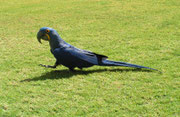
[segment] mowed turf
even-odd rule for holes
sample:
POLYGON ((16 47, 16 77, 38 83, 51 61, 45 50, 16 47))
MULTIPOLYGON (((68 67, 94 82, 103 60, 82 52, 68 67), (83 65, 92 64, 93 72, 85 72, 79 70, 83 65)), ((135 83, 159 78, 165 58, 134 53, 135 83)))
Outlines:
POLYGON ((97 117, 122 116, 146 116, 150 117, 161 116, 180 116, 180 0, 84 0, 33 0, 29 1, 25 0, 0 0, 0 94, 0 116, 7 116, 11 117, 16 116, 32 116, 34 117, 39 116, 44 117, 55 116, 70 117, 74 116, 97 117), (43 41, 43 44, 39 44, 36 38, 36 35, 39 29, 44 26, 51 27, 57 30, 58 32, 65 41, 79 48, 89 50, 101 54, 108 55, 109 59, 123 61, 154 68, 163 72, 161 73, 154 71, 139 70, 131 68, 119 67, 101 67, 95 66, 82 71, 78 70, 74 73, 69 71, 67 68, 60 66, 56 69, 48 69, 38 66, 38 64, 45 64, 54 65, 55 59, 50 52, 49 44, 43 41))

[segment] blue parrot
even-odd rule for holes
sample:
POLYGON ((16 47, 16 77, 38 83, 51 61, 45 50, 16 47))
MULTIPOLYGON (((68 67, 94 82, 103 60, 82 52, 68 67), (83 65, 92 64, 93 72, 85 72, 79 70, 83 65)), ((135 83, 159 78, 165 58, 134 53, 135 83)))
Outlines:
POLYGON ((75 69, 76 67, 80 69, 90 67, 95 65, 102 66, 121 66, 128 67, 141 68, 145 68, 151 70, 157 70, 155 69, 143 66, 132 64, 124 62, 107 60, 108 57, 104 55, 102 55, 89 51, 80 49, 73 46, 65 42, 59 35, 56 30, 53 29, 48 27, 42 27, 37 34, 37 38, 40 43, 41 43, 41 39, 49 42, 51 52, 54 56, 56 59, 56 61, 54 65, 52 66, 48 65, 44 65, 40 64, 42 66, 48 68, 55 68, 59 65, 63 65, 69 68, 70 71, 74 71, 74 67, 75 69))

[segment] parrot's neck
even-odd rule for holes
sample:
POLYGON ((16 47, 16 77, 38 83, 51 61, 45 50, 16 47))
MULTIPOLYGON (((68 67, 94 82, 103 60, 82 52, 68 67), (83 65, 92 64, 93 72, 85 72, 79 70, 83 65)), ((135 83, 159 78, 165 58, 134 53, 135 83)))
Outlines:
POLYGON ((50 46, 53 51, 57 48, 59 48, 63 47, 66 42, 57 34, 52 34, 54 35, 49 35, 50 37, 50 41, 49 42, 50 46))

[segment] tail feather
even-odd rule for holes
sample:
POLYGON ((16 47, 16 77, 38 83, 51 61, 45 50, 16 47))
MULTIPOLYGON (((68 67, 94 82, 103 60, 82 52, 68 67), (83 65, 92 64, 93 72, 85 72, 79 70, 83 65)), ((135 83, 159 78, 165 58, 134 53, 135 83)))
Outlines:
POLYGON ((153 70, 157 70, 158 71, 157 69, 147 67, 133 64, 128 63, 124 62, 117 61, 103 60, 102 61, 99 65, 102 66, 120 66, 129 67, 140 68, 144 68, 153 70))

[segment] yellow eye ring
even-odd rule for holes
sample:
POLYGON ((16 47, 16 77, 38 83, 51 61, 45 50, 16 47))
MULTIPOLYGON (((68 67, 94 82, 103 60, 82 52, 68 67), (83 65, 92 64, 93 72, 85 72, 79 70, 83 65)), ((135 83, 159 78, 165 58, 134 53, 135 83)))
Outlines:
POLYGON ((49 33, 51 31, 47 29, 46 32, 49 33))

